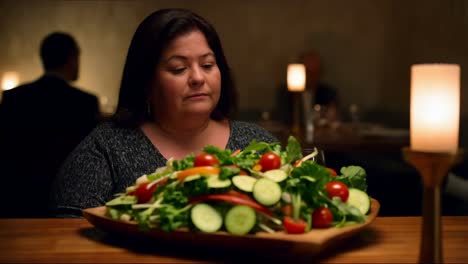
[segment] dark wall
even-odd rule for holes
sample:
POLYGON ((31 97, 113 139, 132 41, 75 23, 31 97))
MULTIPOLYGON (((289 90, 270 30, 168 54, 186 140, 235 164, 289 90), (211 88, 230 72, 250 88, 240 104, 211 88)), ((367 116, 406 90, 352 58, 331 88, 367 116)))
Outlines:
MULTIPOLYGON (((278 90, 285 81, 286 64, 297 61, 298 54, 311 49, 317 50, 323 58, 325 81, 337 88, 344 118, 346 117, 350 104, 358 104, 364 121, 373 121, 396 127, 409 127, 410 66, 416 63, 456 63, 461 65, 461 116, 460 145, 466 148, 468 144, 468 26, 468 0, 416 0, 412 1, 396 0, 264 0, 229 0, 225 1, 211 0, 195 1, 185 0, 146 1, 140 0, 89 1, 49 0, 0 0, 0 75, 7 71, 18 71, 22 82, 32 80, 42 73, 38 53, 38 47, 42 38, 51 31, 68 31, 76 37, 81 47, 81 74, 77 85, 100 96, 103 111, 111 113, 117 104, 118 89, 124 61, 131 37, 140 21, 154 10, 169 7, 182 7, 192 9, 212 22, 220 35, 238 87, 241 117, 252 120, 259 119, 262 112, 272 112, 276 107, 278 90)), ((401 160, 400 152, 388 157, 347 155, 342 153, 331 154, 330 160, 338 166, 340 162, 362 165, 374 176, 369 178, 372 188, 371 193, 385 205, 385 215, 415 214, 420 207, 418 202, 420 184, 417 172, 401 160), (392 187, 395 183, 397 175, 401 194, 398 199, 392 197, 392 187)))
POLYGON ((459 63, 462 68, 462 117, 467 116, 468 93, 464 92, 467 86, 468 73, 468 3, 463 0, 418 0, 414 1, 392 0, 367 0, 349 1, 341 0, 321 1, 317 0, 267 1, 180 1, 19 1, 1 0, 0 35, 0 72, 12 70, 20 72, 21 81, 34 79, 41 71, 37 50, 41 37, 53 30, 69 31, 76 36, 82 48, 82 71, 78 85, 101 96, 107 112, 112 110, 116 103, 122 67, 131 36, 139 22, 149 13, 163 7, 184 7, 192 9, 209 19, 216 27, 221 37, 239 88, 241 111, 271 111, 275 106, 276 91, 285 80, 286 65, 305 50, 316 49, 321 53, 324 63, 324 79, 338 89, 345 114, 351 102, 359 105, 365 118, 385 121, 396 126, 408 126, 409 92, 409 74, 411 63, 440 62, 459 63))

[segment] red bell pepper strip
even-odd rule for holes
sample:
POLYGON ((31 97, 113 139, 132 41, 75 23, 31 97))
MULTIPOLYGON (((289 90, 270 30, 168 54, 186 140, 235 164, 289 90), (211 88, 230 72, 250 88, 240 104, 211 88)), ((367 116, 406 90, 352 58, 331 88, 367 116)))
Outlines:
POLYGON ((264 213, 268 215, 273 216, 273 213, 267 208, 261 205, 256 202, 251 198, 246 195, 244 195, 248 197, 242 197, 242 193, 241 195, 231 194, 209 194, 205 195, 202 195, 196 196, 189 198, 189 203, 197 203, 205 201, 223 201, 235 204, 237 204, 249 206, 254 209, 260 212, 264 213))

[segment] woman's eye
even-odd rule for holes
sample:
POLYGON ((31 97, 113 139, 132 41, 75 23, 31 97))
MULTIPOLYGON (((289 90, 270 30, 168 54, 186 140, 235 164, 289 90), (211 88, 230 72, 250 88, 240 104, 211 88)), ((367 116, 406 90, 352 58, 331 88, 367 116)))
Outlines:
POLYGON ((184 72, 186 68, 178 68, 176 69, 171 69, 170 72, 174 74, 180 74, 184 72))
POLYGON ((205 69, 210 69, 215 65, 213 64, 204 64, 201 66, 205 69))

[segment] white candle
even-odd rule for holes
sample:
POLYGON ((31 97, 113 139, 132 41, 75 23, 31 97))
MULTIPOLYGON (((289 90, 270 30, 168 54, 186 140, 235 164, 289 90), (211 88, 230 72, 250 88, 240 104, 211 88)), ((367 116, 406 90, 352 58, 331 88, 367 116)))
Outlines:
POLYGON ((453 64, 420 64, 411 66, 411 91, 410 124, 410 137, 411 149, 416 151, 449 153, 454 153, 458 150, 459 132, 460 94, 460 69, 459 65, 453 64))
POLYGON ((15 87, 19 84, 19 75, 18 73, 13 71, 9 71, 4 73, 2 79, 2 90, 7 90, 11 89, 15 87))
POLYGON ((288 90, 294 92, 299 92, 304 91, 305 87, 305 79, 306 81, 305 72, 305 68, 304 64, 289 64, 287 68, 287 80, 288 90))

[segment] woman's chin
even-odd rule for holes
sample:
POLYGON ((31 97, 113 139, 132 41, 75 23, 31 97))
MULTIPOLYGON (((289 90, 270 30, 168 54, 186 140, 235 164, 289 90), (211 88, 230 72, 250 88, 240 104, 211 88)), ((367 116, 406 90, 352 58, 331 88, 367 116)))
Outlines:
POLYGON ((185 115, 189 115, 193 116, 194 115, 199 116, 203 116, 204 115, 209 117, 214 109, 214 108, 210 106, 206 106, 199 105, 195 106, 192 106, 185 109, 184 112, 185 115))

